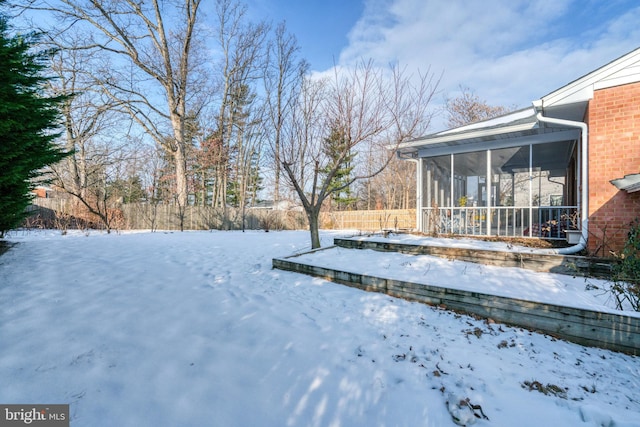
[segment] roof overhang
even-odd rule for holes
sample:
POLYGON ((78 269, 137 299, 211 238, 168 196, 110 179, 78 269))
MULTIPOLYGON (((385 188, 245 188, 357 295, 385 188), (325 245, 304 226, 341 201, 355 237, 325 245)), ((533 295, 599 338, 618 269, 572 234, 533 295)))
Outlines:
POLYGON ((623 178, 615 179, 610 181, 610 183, 620 190, 625 191, 629 193, 640 191, 640 173, 634 174, 627 175, 623 178))
POLYGON ((580 134, 578 129, 554 126, 539 123, 536 118, 534 108, 525 109, 498 118, 438 133, 401 144, 397 149, 398 155, 403 158, 409 158, 428 157, 491 149, 495 149, 559 141, 569 141, 579 139, 580 134))
POLYGON ((543 103, 543 100, 538 100, 533 102, 534 106, 538 112, 542 112, 545 117, 574 121, 577 122, 585 120, 586 113, 589 102, 589 100, 578 101, 571 103, 555 105, 550 106, 543 103))

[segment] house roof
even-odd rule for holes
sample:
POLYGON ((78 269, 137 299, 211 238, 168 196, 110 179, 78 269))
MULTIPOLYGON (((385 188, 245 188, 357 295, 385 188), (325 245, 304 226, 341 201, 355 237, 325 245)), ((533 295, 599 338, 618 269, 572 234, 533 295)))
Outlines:
POLYGON ((428 135, 399 145, 397 152, 400 157, 422 157, 474 150, 469 144, 482 144, 482 149, 503 147, 530 142, 542 142, 565 141, 580 138, 576 128, 562 127, 539 122, 536 117, 537 112, 541 111, 548 117, 577 121, 584 120, 586 109, 595 90, 629 83, 640 82, 640 47, 552 92, 533 102, 531 107, 520 110, 498 117, 428 135))
POLYGON ((540 126, 536 116, 536 111, 533 106, 498 117, 429 135, 401 144, 398 149, 399 155, 405 157, 418 157, 433 156, 458 152, 473 151, 473 145, 482 144, 482 148, 500 148, 525 144, 529 142, 548 142, 560 140, 570 140, 578 137, 578 132, 573 128, 553 126, 540 126))

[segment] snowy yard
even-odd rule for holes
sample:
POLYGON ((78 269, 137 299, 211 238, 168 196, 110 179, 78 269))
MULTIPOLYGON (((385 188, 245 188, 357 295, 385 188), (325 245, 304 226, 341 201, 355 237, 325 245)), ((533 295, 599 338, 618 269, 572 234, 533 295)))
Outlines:
MULTIPOLYGON (((524 330, 462 316, 420 304, 366 292, 301 275, 271 269, 271 259, 304 250, 310 245, 307 232, 210 232, 62 235, 58 232, 14 232, 7 240, 19 243, 0 257, 0 403, 71 403, 71 426, 454 426, 453 417, 478 426, 640 426, 640 358, 564 342, 524 330)), ((553 292, 549 278, 534 274, 513 277, 510 269, 468 267, 468 274, 492 287, 507 276, 521 284, 531 281, 530 292, 540 282, 553 292)), ((417 259, 406 266, 409 274, 428 271, 445 281, 457 280, 435 263, 417 259)), ((383 267, 393 262, 373 254, 364 261, 347 251, 328 251, 351 265, 365 262, 383 267)), ((323 245, 330 245, 336 233, 322 233, 323 245)), ((591 306, 593 296, 584 294, 584 301, 591 306)))

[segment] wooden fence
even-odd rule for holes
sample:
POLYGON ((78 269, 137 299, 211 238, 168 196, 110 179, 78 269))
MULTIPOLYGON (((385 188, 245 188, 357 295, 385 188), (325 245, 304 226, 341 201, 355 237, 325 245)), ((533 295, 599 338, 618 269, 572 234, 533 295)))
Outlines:
POLYGON ((382 210, 360 211, 347 211, 323 212, 321 216, 321 228, 328 229, 350 229, 366 231, 377 231, 386 229, 403 230, 412 230, 416 228, 416 213, 415 209, 407 209, 405 210, 382 210))
MULTIPOLYGON (((225 209, 202 206, 187 206, 182 213, 183 226, 185 230, 198 230, 221 229, 225 230, 244 229, 306 229, 308 225, 305 213, 300 210, 274 210, 249 208, 244 211, 229 207, 225 209)), ((377 231, 385 229, 415 229, 415 210, 377 210, 373 211, 355 211, 321 212, 320 229, 347 229, 365 231, 377 231)), ((176 230, 180 229, 180 212, 177 205, 165 204, 138 204, 122 204, 113 209, 118 219, 112 228, 121 229, 147 229, 176 230)), ((63 224, 69 224, 69 228, 75 228, 75 224, 88 224, 94 228, 101 228, 100 222, 97 218, 93 218, 80 206, 67 199, 54 199, 37 198, 29 209, 32 218, 26 224, 38 224, 45 227, 57 227, 63 224), (84 221, 73 221, 80 217, 84 221)))

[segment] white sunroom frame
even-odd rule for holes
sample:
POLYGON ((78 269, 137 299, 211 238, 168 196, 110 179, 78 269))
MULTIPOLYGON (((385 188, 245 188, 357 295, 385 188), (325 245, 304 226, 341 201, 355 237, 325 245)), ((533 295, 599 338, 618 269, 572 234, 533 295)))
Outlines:
MULTIPOLYGON (((575 192, 579 216, 580 242, 576 245, 556 251, 567 254, 579 252, 586 246, 589 226, 589 183, 588 174, 589 166, 588 149, 589 141, 587 117, 587 109, 596 92, 619 86, 640 82, 640 47, 581 77, 533 102, 533 108, 518 111, 496 118, 427 136, 416 140, 401 144, 397 151, 398 155, 402 158, 414 160, 421 166, 424 158, 441 154, 468 152, 493 149, 510 144, 537 144, 545 141, 549 142, 573 140, 577 143, 575 192)), ((640 174, 633 174, 611 181, 614 185, 627 191, 640 191, 640 174)), ((424 203, 421 187, 423 179, 422 168, 418 167, 418 195, 417 223, 420 230, 424 229, 422 207, 424 203)))
POLYGON ((533 158, 532 153, 534 145, 548 143, 573 141, 577 146, 577 154, 584 151, 581 146, 587 135, 580 128, 584 123, 565 120, 553 123, 540 114, 535 107, 516 112, 497 118, 443 132, 403 144, 398 148, 398 154, 401 158, 414 160, 417 164, 417 201, 416 220, 418 231, 433 232, 433 224, 424 223, 434 221, 431 215, 435 212, 437 216, 435 220, 438 227, 436 231, 448 234, 468 234, 492 236, 565 238, 564 230, 572 228, 582 229, 582 224, 576 220, 575 212, 580 212, 585 200, 580 190, 587 187, 580 184, 585 176, 584 161, 580 155, 576 155, 576 188, 572 189, 575 195, 576 205, 566 206, 544 206, 536 205, 532 202, 533 158), (492 206, 491 200, 493 191, 491 157, 493 151, 504 148, 529 146, 529 206, 514 206, 502 207, 492 206), (472 152, 486 152, 486 202, 484 206, 464 207, 455 205, 454 175, 455 169, 453 162, 454 155, 472 152), (424 188, 424 165, 425 159, 448 154, 451 158, 449 189, 450 199, 446 206, 437 206, 437 211, 431 206, 424 188), (533 225, 539 225, 542 217, 558 221, 562 218, 563 224, 544 236, 533 225), (507 224, 510 218, 513 223, 519 211, 519 218, 527 218, 527 222, 512 226, 511 232, 506 226, 504 232, 500 232, 500 218, 504 218, 503 224, 507 224), (485 222, 484 228, 468 227, 469 219, 478 218, 479 214, 485 222), (449 215, 448 222, 458 224, 447 227, 443 215, 449 215), (495 217, 497 224, 492 224, 495 217))

